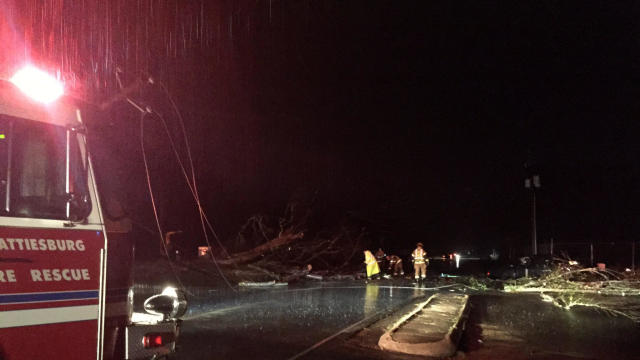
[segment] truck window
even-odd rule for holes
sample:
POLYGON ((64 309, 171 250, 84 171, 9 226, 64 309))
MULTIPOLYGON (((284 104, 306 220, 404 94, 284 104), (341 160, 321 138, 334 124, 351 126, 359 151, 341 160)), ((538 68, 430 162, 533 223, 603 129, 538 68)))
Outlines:
POLYGON ((71 131, 69 145, 69 187, 67 192, 67 129, 39 122, 0 116, 0 194, 0 201, 5 202, 2 208, 3 216, 77 220, 87 214, 88 199, 86 181, 86 173, 80 153, 76 134, 71 131))

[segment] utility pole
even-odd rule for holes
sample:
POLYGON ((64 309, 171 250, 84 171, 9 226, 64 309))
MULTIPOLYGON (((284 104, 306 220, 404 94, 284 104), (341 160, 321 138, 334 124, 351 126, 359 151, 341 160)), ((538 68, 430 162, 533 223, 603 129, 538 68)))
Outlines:
POLYGON ((530 189, 532 194, 531 207, 531 240, 532 244, 531 247, 532 251, 532 255, 537 255, 537 225, 536 202, 536 189, 539 189, 541 187, 540 176, 536 174, 525 179, 525 188, 530 189))
POLYGON ((631 256, 631 270, 635 272, 635 239, 632 243, 631 256))

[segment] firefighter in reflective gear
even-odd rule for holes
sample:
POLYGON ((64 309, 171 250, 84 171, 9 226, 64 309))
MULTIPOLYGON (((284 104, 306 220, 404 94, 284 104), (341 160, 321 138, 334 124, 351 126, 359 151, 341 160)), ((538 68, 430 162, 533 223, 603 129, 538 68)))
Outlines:
POLYGON ((379 278, 380 270, 378 264, 375 257, 374 256, 369 250, 364 250, 365 261, 367 274, 367 279, 371 279, 373 275, 374 276, 378 276, 379 278))
POLYGON ((414 261, 415 277, 416 280, 424 280, 426 277, 426 272, 428 260, 426 251, 423 248, 423 243, 417 243, 416 248, 412 253, 413 263, 414 261))
POLYGON ((403 275, 404 275, 402 259, 396 255, 390 255, 392 256, 387 256, 387 259, 389 263, 388 271, 394 275, 394 276, 403 275))

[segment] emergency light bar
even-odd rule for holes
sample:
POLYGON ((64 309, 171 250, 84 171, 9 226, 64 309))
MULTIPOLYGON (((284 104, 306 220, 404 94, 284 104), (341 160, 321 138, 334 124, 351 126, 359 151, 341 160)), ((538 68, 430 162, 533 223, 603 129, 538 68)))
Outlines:
POLYGON ((62 83, 49 74, 30 65, 27 65, 14 74, 10 79, 10 81, 29 97, 35 100, 46 104, 54 101, 64 94, 64 88, 62 83))

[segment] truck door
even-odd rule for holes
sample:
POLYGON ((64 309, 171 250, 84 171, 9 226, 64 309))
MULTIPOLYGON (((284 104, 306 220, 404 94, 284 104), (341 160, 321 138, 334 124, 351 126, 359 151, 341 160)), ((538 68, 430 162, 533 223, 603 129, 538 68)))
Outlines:
POLYGON ((93 203, 96 197, 89 179, 77 134, 68 128, 30 120, 0 115, 0 360, 46 359, 101 359, 102 317, 105 241, 103 224, 93 203))

